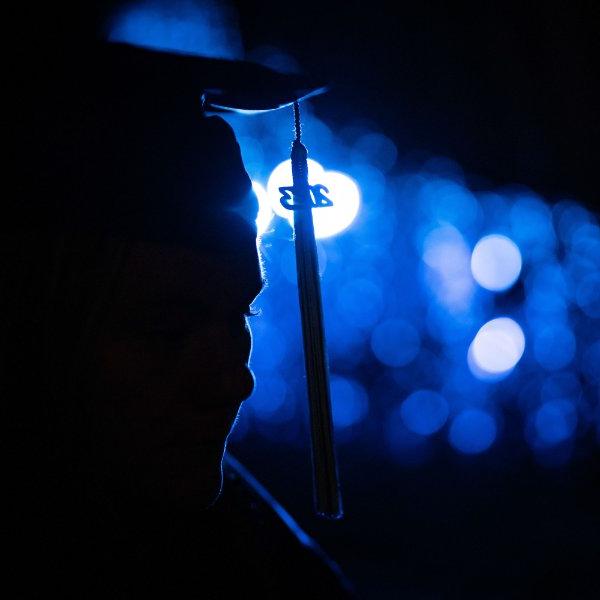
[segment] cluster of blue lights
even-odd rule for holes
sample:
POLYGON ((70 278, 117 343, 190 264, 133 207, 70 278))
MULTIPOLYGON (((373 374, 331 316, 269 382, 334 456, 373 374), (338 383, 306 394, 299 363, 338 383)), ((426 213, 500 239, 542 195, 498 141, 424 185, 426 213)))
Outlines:
MULTIPOLYGON (((481 454, 501 441, 505 411, 521 412, 522 437, 543 464, 562 464, 569 460, 578 441, 600 438, 600 229, 597 218, 579 203, 567 199, 552 205, 523 187, 482 193, 468 188, 459 167, 447 159, 433 158, 417 166, 403 163, 394 142, 371 126, 356 122, 335 133, 304 107, 304 139, 321 161, 309 160, 309 181, 325 185, 335 206, 313 211, 323 285, 330 363, 334 423, 339 441, 379 447, 375 440, 385 439, 387 451, 403 464, 420 464, 432 455, 432 445, 447 442, 460 454, 481 454)), ((230 115, 260 207, 257 223, 269 286, 256 303, 263 315, 254 321, 252 365, 257 377, 257 389, 241 413, 234 435, 240 438, 253 433, 289 443, 305 443, 306 408, 292 232, 293 214, 279 204, 279 187, 291 184, 291 166, 280 159, 290 152, 290 111, 278 111, 252 118, 230 115)), ((236 59, 243 53, 232 15, 208 2, 156 2, 132 2, 114 17, 109 39, 146 46, 236 59)), ((282 56, 264 56, 263 61, 283 65, 282 56)))
MULTIPOLYGON (((459 167, 447 159, 433 158, 417 166, 403 163, 394 142, 371 126, 356 122, 335 133, 304 107, 304 139, 320 160, 309 160, 309 181, 325 185, 335 206, 314 211, 329 349, 334 424, 338 440, 379 449, 381 438, 388 453, 403 464, 420 464, 431 457, 434 445, 448 442, 455 451, 469 455, 485 453, 503 439, 505 411, 520 412, 522 437, 543 464, 562 464, 569 460, 578 441, 600 439, 600 229, 597 218, 577 202, 567 200, 551 205, 529 190, 521 188, 481 193, 468 188, 459 167)), ((306 407, 292 231, 294 213, 281 207, 279 187, 291 184, 291 163, 280 159, 290 153, 290 111, 278 111, 252 118, 230 115, 260 207, 257 223, 268 287, 256 303, 263 315, 252 322, 254 344, 251 362, 258 381, 254 395, 244 406, 233 435, 240 439, 252 433, 292 444, 306 444, 306 407)), ((241 44, 230 14, 207 2, 157 2, 132 2, 114 17, 109 39, 146 46, 230 58, 241 57, 241 44)), ((264 61, 282 64, 281 57, 263 56, 264 61)))
MULTIPOLYGON (((417 166, 400 162, 395 144, 383 134, 359 123, 335 134, 305 108, 304 131, 307 146, 317 153, 309 166, 311 183, 324 183, 337 207, 313 210, 317 235, 329 352, 334 423, 339 443, 383 448, 401 464, 420 464, 430 459, 436 446, 447 444, 458 454, 475 455, 492 452, 493 448, 520 438, 543 464, 565 464, 580 440, 600 440, 600 230, 596 216, 575 201, 565 200, 552 205, 528 189, 516 188, 482 192, 469 189, 458 166, 447 159, 432 158, 417 166), (521 414, 520 420, 506 420, 506 412, 521 414)), ((251 363, 259 383, 253 396, 244 406, 233 439, 255 434, 290 444, 306 444, 306 408, 291 215, 279 205, 279 187, 291 183, 290 163, 279 159, 289 152, 289 113, 281 111, 248 119, 233 115, 229 119, 235 129, 262 208, 257 222, 265 271, 269 284, 256 303, 262 314, 252 324, 254 345, 251 363)))

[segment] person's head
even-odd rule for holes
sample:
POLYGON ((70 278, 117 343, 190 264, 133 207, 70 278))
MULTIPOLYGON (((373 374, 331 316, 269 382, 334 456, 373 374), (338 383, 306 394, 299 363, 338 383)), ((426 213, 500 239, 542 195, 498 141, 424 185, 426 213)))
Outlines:
MULTIPOLYGON (((210 504, 220 492, 223 448, 242 401, 250 395, 254 383, 248 367, 250 336, 245 317, 262 284, 254 220, 258 207, 232 129, 220 118, 203 116, 199 99, 181 97, 176 90, 156 91, 154 70, 125 94, 123 72, 94 70, 94 77, 58 89, 21 130, 17 175, 21 191, 13 200, 14 214, 2 224, 0 374, 3 398, 10 398, 15 435, 14 462, 27 458, 23 480, 35 488, 42 478, 59 493, 64 479, 110 501, 128 498, 144 502, 210 504)), ((109 65, 118 60, 146 61, 148 54, 109 48, 109 65)))

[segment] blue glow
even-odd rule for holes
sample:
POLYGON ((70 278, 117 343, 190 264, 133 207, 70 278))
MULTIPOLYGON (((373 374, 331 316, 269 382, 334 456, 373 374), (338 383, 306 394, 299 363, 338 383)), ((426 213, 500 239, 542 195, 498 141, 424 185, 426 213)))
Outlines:
POLYGON ((338 292, 336 306, 338 314, 347 322, 351 324, 355 327, 364 328, 369 328, 375 325, 379 319, 383 310, 384 304, 384 298, 380 287, 371 280, 361 278, 351 280, 340 288, 338 292))
POLYGON ((583 358, 581 366, 582 370, 588 379, 593 382, 600 382, 600 339, 587 348, 583 354, 583 358))
POLYGON ((420 348, 420 336, 413 326, 399 319, 390 319, 380 323, 373 331, 371 338, 371 347, 375 355, 380 362, 388 366, 397 367, 406 365, 412 361, 418 353, 420 348))
POLYGON ((487 375, 495 375, 506 374, 512 370, 522 357, 525 347, 525 337, 521 328, 515 321, 507 317, 500 317, 492 320, 483 325, 477 333, 469 349, 469 366, 476 377, 483 378, 487 375))
POLYGON ((578 305, 585 314, 592 318, 600 318, 600 273, 594 272, 584 277, 577 286, 575 296, 578 305))
POLYGON ((516 244, 506 236, 494 234, 483 237, 476 245, 471 256, 471 270, 474 278, 481 286, 489 290, 496 291, 506 290, 514 284, 520 273, 522 265, 521 254, 516 244))
POLYGON ((562 241, 568 244, 572 242, 573 233, 581 226, 588 223, 592 220, 592 216, 583 206, 571 201, 563 201, 554 206, 553 213, 555 214, 557 225, 557 229, 562 241))
POLYGON ((510 215, 512 238, 518 245, 523 255, 533 260, 540 260, 550 255, 555 250, 556 239, 552 221, 552 215, 548 206, 539 198, 531 193, 519 195, 511 208, 510 215))
POLYGON ((468 189, 456 182, 446 179, 432 178, 423 184, 421 191, 421 206, 430 221, 440 225, 449 224, 462 231, 471 231, 478 225, 481 218, 481 210, 474 195, 468 189))
MULTIPOLYGON (((308 159, 309 182, 311 185, 320 184, 324 185, 329 191, 328 197, 333 201, 333 206, 313 209, 313 219, 316 239, 334 236, 348 228, 356 218, 360 207, 360 191, 355 181, 343 173, 334 171, 327 171, 316 161, 308 159)), ((285 209, 280 202, 281 194, 278 188, 292 185, 291 161, 287 160, 279 164, 272 172, 267 183, 267 192, 272 209, 277 215, 284 218, 293 225, 293 211, 285 209)))
POLYGON ((443 427, 449 415, 449 409, 447 401, 440 394, 427 390, 420 390, 411 394, 401 405, 401 416, 404 423, 408 429, 417 434, 426 436, 434 433, 443 427))
POLYGON ((470 261, 471 253, 463 237, 457 229, 451 226, 444 226, 431 230, 425 237, 423 241, 422 256, 423 261, 429 268, 425 274, 426 283, 435 294, 440 303, 453 310, 463 310, 469 308, 474 290, 474 284, 470 269, 470 261))
POLYGON ((252 329, 253 337, 253 343, 250 364, 253 369, 259 372, 273 371, 277 369, 285 358, 288 346, 287 341, 282 331, 275 326, 263 321, 254 324, 252 329))
POLYGON ((178 51, 191 54, 233 59, 240 59, 243 55, 242 45, 233 14, 229 14, 225 8, 209 1, 179 0, 175 2, 163 0, 130 3, 113 17, 108 39, 114 42, 124 42, 143 47, 178 51))
MULTIPOLYGON (((333 235, 318 242, 325 325, 332 379, 334 419, 344 443, 365 444, 351 452, 372 452, 374 460, 389 457, 406 466, 417 466, 453 446, 461 452, 477 453, 494 443, 503 411, 509 411, 507 445, 523 432, 536 459, 544 465, 556 465, 589 451, 584 443, 577 447, 575 432, 600 432, 600 418, 597 407, 600 378, 600 319, 597 315, 600 265, 600 233, 597 216, 573 200, 551 205, 531 191, 499 189, 473 193, 457 165, 441 157, 405 163, 388 141, 365 122, 350 124, 340 133, 326 126, 303 106, 303 128, 309 150, 319 151, 322 163, 348 172, 361 188, 360 208, 346 235, 333 235), (437 395, 440 429, 435 429, 435 410, 411 409, 412 404, 426 389, 437 395), (522 282, 512 293, 498 295, 485 290, 500 292, 522 282), (569 432, 575 417, 576 427, 562 442, 550 443, 569 432), (448 437, 425 433, 446 430, 448 437)), ((301 333, 298 314, 293 236, 288 224, 291 215, 279 205, 279 191, 272 197, 266 185, 270 206, 286 219, 272 219, 261 240, 263 264, 270 286, 260 295, 261 316, 250 321, 254 334, 252 364, 258 380, 256 412, 250 402, 240 418, 247 419, 248 443, 257 436, 297 446, 306 442, 305 422, 297 417, 306 413, 301 333), (260 381, 264 378, 285 381, 285 401, 270 399, 260 381)), ((236 132, 253 181, 269 182, 270 165, 277 165, 289 144, 291 112, 284 110, 244 119, 226 115, 236 132)), ((271 180, 271 187, 291 184, 288 160, 280 169, 280 181, 271 180)), ((316 184, 326 173, 319 163, 310 160, 311 181, 316 184)))
POLYGON ((494 443, 497 433, 497 429, 495 419, 487 412, 477 409, 468 409, 458 414, 452 422, 449 433, 449 440, 452 446, 457 450, 466 454, 478 454, 484 452, 494 443))
POLYGON ((259 236, 263 235, 267 230, 273 218, 273 212, 269 203, 266 191, 259 183, 252 181, 252 188, 258 199, 259 209, 256 220, 257 234, 259 236))
POLYGON ((393 407, 390 413, 383 421, 383 426, 386 444, 392 456, 400 463, 407 466, 419 466, 428 460, 431 456, 431 446, 428 436, 417 434, 409 430, 405 425, 402 416, 402 404, 393 407))
POLYGON ((546 444, 551 445, 562 442, 570 438, 573 434, 577 425, 577 415, 576 410, 573 404, 566 400, 553 400, 542 404, 535 414, 534 422, 537 435, 540 441, 546 444))
POLYGON ((548 370, 557 370, 562 368, 569 364, 574 358, 576 347, 575 337, 569 328, 560 324, 553 324, 545 327, 540 331, 535 334, 534 343, 534 354, 536 359, 541 366, 548 370))
POLYGON ((369 132, 360 137, 355 143, 353 147, 351 156, 354 162, 362 162, 367 161, 385 172, 389 171, 395 165, 398 154, 396 146, 388 137, 380 133, 371 133, 369 132))
POLYGON ((356 424, 364 419, 368 412, 368 397, 364 388, 355 382, 348 379, 336 376, 332 376, 330 384, 331 392, 333 420, 335 427, 346 428, 356 424))
POLYGON ((276 375, 258 377, 255 389, 247 404, 256 417, 264 421, 274 421, 278 422, 288 420, 294 417, 294 404, 289 402, 289 398, 287 393, 288 387, 285 381, 280 377, 276 375))

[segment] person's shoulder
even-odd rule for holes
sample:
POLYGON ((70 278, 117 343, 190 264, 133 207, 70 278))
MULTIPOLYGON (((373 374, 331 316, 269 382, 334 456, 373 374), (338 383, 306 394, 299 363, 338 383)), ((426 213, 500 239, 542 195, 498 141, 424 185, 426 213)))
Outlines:
POLYGON ((244 556, 248 571, 248 579, 256 581, 270 597, 299 597, 304 596, 330 598, 356 598, 354 592, 339 568, 307 533, 303 531, 292 517, 239 461, 227 454, 223 464, 224 479, 223 492, 214 509, 226 528, 230 544, 235 546, 236 553, 244 556))

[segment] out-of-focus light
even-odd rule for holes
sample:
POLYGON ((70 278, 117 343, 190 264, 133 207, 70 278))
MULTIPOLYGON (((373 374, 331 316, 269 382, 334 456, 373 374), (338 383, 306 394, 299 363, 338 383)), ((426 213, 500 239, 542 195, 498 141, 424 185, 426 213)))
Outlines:
POLYGON ((290 400, 287 393, 288 387, 284 379, 276 374, 268 376, 262 376, 257 379, 256 387, 251 397, 247 402, 247 406, 256 417, 262 421, 275 422, 282 422, 291 419, 294 414, 294 405, 290 400))
POLYGON ((379 133, 366 133, 357 140, 354 145, 352 151, 352 156, 353 160, 360 163, 365 161, 376 166, 385 172, 389 171, 394 165, 398 154, 396 146, 387 136, 379 133))
POLYGON ((496 291, 505 290, 512 286, 519 276, 522 265, 521 254, 516 244, 509 238, 502 235, 494 234, 483 237, 476 245, 471 256, 471 270, 474 278, 481 286, 489 290, 496 291))
POLYGON ((535 428, 538 439, 543 443, 549 445, 553 445, 564 441, 570 438, 573 434, 577 425, 577 413, 573 404, 569 400, 552 400, 541 405, 535 414, 534 421, 535 428))
POLYGON ((288 343, 284 334, 279 328, 269 323, 263 319, 257 319, 252 324, 253 345, 250 360, 250 364, 252 368, 262 373, 276 371, 286 355, 288 347, 288 343))
POLYGON ((439 430, 445 423, 449 414, 449 408, 446 399, 439 394, 428 390, 418 390, 410 395, 401 405, 401 417, 406 427, 413 432, 418 434, 427 436, 432 434, 439 430))
POLYGON ((404 465, 415 467, 420 465, 427 461, 432 455, 432 447, 429 437, 415 433, 407 428, 404 423, 402 416, 402 403, 394 407, 383 421, 383 426, 385 439, 388 449, 395 460, 404 465))
POLYGON ((370 280, 362 278, 357 278, 346 283, 338 290, 337 297, 336 307, 338 315, 342 317, 346 322, 355 327, 366 328, 374 326, 379 319, 383 310, 385 301, 380 287, 374 282, 370 280))
POLYGON ((215 3, 201 0, 196 2, 186 1, 175 3, 164 0, 154 0, 150 2, 129 3, 112 17, 108 39, 113 42, 124 42, 143 47, 176 51, 220 58, 238 59, 243 56, 243 48, 239 32, 234 20, 234 15, 222 9, 218 9, 215 3))
POLYGON ((473 232, 481 218, 481 210, 475 196, 465 187, 456 182, 441 178, 433 178, 425 182, 421 188, 420 199, 421 210, 423 210, 428 221, 433 224, 450 224, 462 231, 473 232))
MULTIPOLYGON (((309 182, 311 185, 320 184, 324 185, 329 191, 328 197, 332 200, 333 206, 313 209, 313 218, 316 238, 324 238, 333 236, 348 228, 354 220, 360 207, 360 192, 356 183, 344 173, 333 171, 325 171, 321 165, 312 159, 308 159, 309 182)), ((267 183, 267 193, 273 212, 293 223, 293 210, 287 210, 281 205, 279 187, 287 187, 292 186, 291 161, 287 160, 279 164, 272 172, 267 183)))
POLYGON ((475 376, 484 379, 486 375, 495 376, 502 374, 506 374, 512 370, 522 357, 525 347, 525 337, 521 328, 515 321, 507 317, 502 317, 491 320, 482 326, 473 340, 469 349, 469 366, 475 376))
POLYGON ((448 308, 462 310, 469 308, 474 288, 474 285, 470 270, 470 251, 459 231, 451 226, 443 226, 430 231, 423 240, 422 257, 429 270, 426 274, 426 281, 435 294, 439 302, 448 308))
POLYGON ((496 422, 492 415, 484 411, 477 409, 467 409, 457 415, 454 419, 450 427, 449 434, 449 440, 452 446, 459 451, 466 454, 477 454, 485 451, 491 446, 496 438, 497 432, 496 422))
POLYGON ((592 318, 600 318, 600 274, 596 272, 589 274, 581 280, 576 290, 576 300, 578 305, 585 314, 592 318))
MULTIPOLYGON (((588 380, 592 382, 600 382, 600 339, 589 346, 584 352, 581 367, 588 380)), ((600 426, 600 414, 599 416, 599 428, 600 426)))
POLYGON ((569 364, 574 358, 576 347, 576 340, 571 330, 566 326, 559 323, 546 326, 535 334, 534 343, 534 354, 536 359, 541 366, 549 370, 558 370, 569 364))
POLYGON ((258 214, 256 219, 257 235, 260 236, 266 231, 273 217, 273 212, 270 205, 266 191, 263 186, 253 180, 252 184, 252 188, 257 197, 259 206, 258 214))
POLYGON ((416 329, 410 324, 398 319, 389 319, 380 323, 374 330, 371 336, 371 347, 375 355, 380 362, 388 366, 397 367, 406 365, 412 361, 418 353, 420 348, 420 338, 416 329))
POLYGON ((551 212, 548 206, 539 198, 530 192, 517 197, 511 209, 510 214, 512 237, 518 245, 524 256, 533 260, 540 260, 552 254, 556 244, 556 237, 554 231, 551 212))
POLYGON ((368 412, 368 395, 362 386, 355 382, 339 376, 332 376, 330 384, 331 389, 332 409, 333 422, 336 427, 343 428, 349 427, 356 424, 364 419, 368 412))

